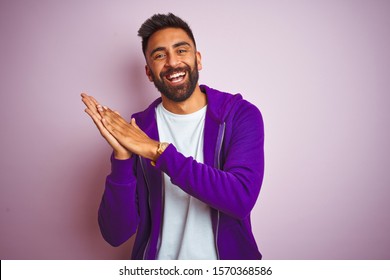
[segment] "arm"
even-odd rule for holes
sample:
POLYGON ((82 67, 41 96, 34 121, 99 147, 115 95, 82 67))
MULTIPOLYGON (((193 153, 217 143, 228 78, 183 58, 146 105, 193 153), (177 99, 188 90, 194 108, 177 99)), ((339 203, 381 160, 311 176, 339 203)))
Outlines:
POLYGON ((151 139, 135 124, 135 119, 129 125, 119 116, 107 108, 103 108, 100 112, 105 127, 120 143, 130 151, 143 157, 148 158, 156 162, 156 167, 169 175, 172 181, 186 192, 218 210, 240 219, 246 218, 255 204, 260 191, 264 170, 264 133, 262 117, 258 109, 249 103, 243 103, 233 118, 232 134, 229 143, 225 143, 226 157, 222 170, 197 162, 191 157, 187 158, 178 152, 173 145, 169 145, 161 155, 157 154, 158 142, 151 139))
POLYGON ((214 208, 234 217, 241 219, 247 217, 255 204, 260 191, 264 170, 264 136, 263 123, 261 115, 257 108, 252 105, 249 107, 243 107, 236 115, 232 132, 229 143, 225 143, 226 158, 221 170, 197 162, 191 157, 187 158, 176 150, 173 145, 169 145, 168 147, 156 162, 156 166, 169 175, 173 183, 181 187, 184 191, 209 205, 214 208))
POLYGON ((111 165, 112 169, 111 174, 107 176, 106 180, 105 189, 99 209, 98 214, 98 220, 100 229, 103 236, 106 241, 113 246, 118 246, 130 238, 136 231, 139 221, 138 207, 136 191, 136 178, 133 169, 134 159, 132 158, 125 160, 116 160, 113 155, 111 158, 111 165))
POLYGON ((118 142, 108 130, 104 126, 99 111, 103 108, 93 97, 83 93, 82 95, 82 101, 86 106, 85 112, 90 116, 102 136, 113 149, 113 154, 111 161, 112 172, 106 179, 105 189, 99 209, 98 216, 98 220, 101 232, 105 240, 113 246, 118 246, 125 241, 135 233, 139 221, 138 210, 138 205, 136 199, 136 179, 133 169, 133 159, 130 152, 118 142))

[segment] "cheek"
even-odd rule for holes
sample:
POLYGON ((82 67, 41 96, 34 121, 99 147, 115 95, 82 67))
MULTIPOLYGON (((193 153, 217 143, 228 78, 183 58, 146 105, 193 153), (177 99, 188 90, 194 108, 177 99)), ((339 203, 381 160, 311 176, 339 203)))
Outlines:
POLYGON ((159 77, 160 77, 160 75, 163 71, 164 70, 164 66, 163 64, 159 64, 155 63, 157 64, 153 65, 153 72, 154 76, 159 77))
POLYGON ((160 69, 155 66, 157 65, 152 65, 152 69, 151 67, 148 68, 147 75, 150 81, 153 82, 153 78, 156 77, 157 79, 161 76, 158 75, 161 73, 161 70, 158 70, 160 69))

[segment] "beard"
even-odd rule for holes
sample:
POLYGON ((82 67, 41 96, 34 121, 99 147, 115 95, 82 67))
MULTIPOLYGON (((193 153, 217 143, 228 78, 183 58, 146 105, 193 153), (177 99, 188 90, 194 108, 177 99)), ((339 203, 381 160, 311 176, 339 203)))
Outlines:
POLYGON ((195 60, 195 65, 193 71, 189 66, 174 68, 170 68, 165 71, 160 73, 160 74, 158 79, 151 70, 151 75, 155 86, 161 94, 162 94, 170 100, 176 102, 181 102, 187 100, 193 93, 196 87, 199 77, 199 73, 197 65, 197 60, 195 60), (184 84, 176 86, 172 86, 166 83, 165 78, 166 76, 174 73, 175 72, 182 72, 182 71, 186 73, 186 76, 188 76, 188 80, 184 84))

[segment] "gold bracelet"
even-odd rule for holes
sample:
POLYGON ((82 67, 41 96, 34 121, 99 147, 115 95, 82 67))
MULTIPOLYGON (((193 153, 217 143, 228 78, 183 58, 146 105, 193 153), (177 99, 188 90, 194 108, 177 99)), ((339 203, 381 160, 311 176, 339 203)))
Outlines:
POLYGON ((164 142, 160 142, 157 149, 157 157, 153 160, 151 161, 151 165, 154 166, 156 165, 156 162, 157 160, 169 145, 171 143, 164 142))

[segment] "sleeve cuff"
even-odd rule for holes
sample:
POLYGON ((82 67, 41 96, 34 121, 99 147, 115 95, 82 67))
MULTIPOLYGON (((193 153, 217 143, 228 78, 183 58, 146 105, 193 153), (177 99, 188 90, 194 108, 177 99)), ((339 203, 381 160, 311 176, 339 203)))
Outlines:
POLYGON ((133 171, 133 167, 134 157, 132 156, 131 158, 124 160, 120 160, 115 158, 114 155, 111 155, 111 173, 109 176, 112 181, 123 184, 127 183, 132 181, 134 176, 133 171))
POLYGON ((172 157, 172 153, 174 153, 177 151, 173 144, 169 144, 167 148, 165 150, 159 157, 155 163, 155 167, 165 172, 166 170, 166 166, 167 162, 166 161, 172 157))

